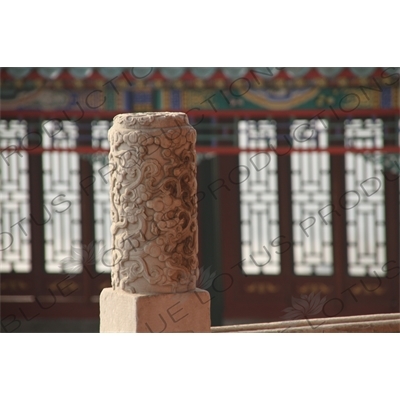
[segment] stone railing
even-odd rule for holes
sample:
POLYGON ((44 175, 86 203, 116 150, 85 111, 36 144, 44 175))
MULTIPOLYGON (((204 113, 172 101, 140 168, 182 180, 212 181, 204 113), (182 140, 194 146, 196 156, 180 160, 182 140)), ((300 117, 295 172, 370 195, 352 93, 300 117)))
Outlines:
POLYGON ((393 333, 395 332, 400 333, 400 313, 394 313, 392 314, 379 314, 356 316, 341 317, 308 319, 276 322, 253 324, 234 325, 230 326, 212 327, 211 330, 212 333, 229 333, 233 332, 240 333, 282 333, 286 332, 291 333, 329 333, 352 332, 356 333, 367 332, 389 332, 393 333))

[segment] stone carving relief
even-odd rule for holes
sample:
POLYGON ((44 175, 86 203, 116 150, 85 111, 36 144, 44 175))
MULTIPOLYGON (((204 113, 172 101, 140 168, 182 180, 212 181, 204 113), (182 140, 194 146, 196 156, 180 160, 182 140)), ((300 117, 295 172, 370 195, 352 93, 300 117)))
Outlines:
POLYGON ((195 147, 196 137, 196 130, 190 125, 186 114, 180 113, 159 112, 151 113, 119 114, 115 118, 108 134, 110 145, 109 161, 110 165, 111 228, 113 257, 111 278, 113 289, 121 289, 130 293, 174 293, 190 291, 195 289, 198 276, 198 245, 196 159, 195 147))

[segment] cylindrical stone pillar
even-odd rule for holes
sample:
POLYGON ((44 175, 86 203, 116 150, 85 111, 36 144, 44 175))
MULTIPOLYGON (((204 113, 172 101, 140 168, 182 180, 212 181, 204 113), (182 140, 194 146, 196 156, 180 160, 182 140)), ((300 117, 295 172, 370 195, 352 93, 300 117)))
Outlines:
POLYGON ((189 123, 186 113, 177 112, 157 112, 151 113, 120 114, 115 117, 108 134, 110 143, 110 186, 112 246, 113 257, 111 278, 113 288, 122 290, 129 293, 180 293, 195 290, 198 276, 198 246, 196 156, 195 149, 196 131, 189 123))
POLYGON ((198 276, 198 246, 196 156, 195 151, 196 131, 189 123, 185 113, 158 112, 117 115, 109 132, 110 150, 110 186, 112 247, 113 261, 111 274, 112 288, 105 288, 100 295, 100 332, 210 332, 210 294, 206 291, 195 287, 198 276))

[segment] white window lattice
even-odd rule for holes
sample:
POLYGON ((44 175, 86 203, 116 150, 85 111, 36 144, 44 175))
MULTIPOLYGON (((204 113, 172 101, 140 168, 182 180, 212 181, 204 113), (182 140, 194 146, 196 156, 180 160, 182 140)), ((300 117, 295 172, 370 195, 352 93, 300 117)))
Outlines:
MULTIPOLYGON (((93 187, 94 193, 94 208, 95 230, 95 243, 96 265, 96 272, 101 272, 110 273, 112 264, 111 239, 111 226, 110 209, 109 178, 108 153, 99 153, 94 155, 93 160, 93 171, 94 183, 93 187)), ((109 121, 92 122, 92 148, 109 149, 108 132, 110 125, 109 121)))
MULTIPOLYGON (((346 153, 345 157, 346 173, 345 181, 346 187, 346 197, 345 202, 347 225, 348 273, 352 276, 374 275, 374 271, 379 275, 385 275, 381 268, 386 261, 385 206, 384 180, 381 170, 382 166, 362 154, 346 153)), ((357 119, 345 122, 345 147, 366 148, 379 148, 384 146, 383 123, 381 119, 373 120, 369 119, 365 120, 357 119)), ((373 153, 377 156, 381 155, 380 151, 373 153)))
MULTIPOLYGON (((70 257, 73 258, 65 272, 82 273, 81 250, 81 224, 79 162, 79 154, 71 152, 44 151, 42 158, 43 168, 44 216, 42 221, 36 222, 44 225, 45 253, 45 271, 49 273, 63 273, 63 266, 62 261, 70 257)), ((60 124, 53 121, 45 121, 42 125, 42 144, 44 149, 54 148, 67 149, 72 149, 76 148, 79 133, 76 124, 70 121, 64 121, 60 124)))
MULTIPOLYGON (((276 275, 280 273, 279 234, 279 228, 277 168, 277 155, 273 153, 241 152, 239 156, 239 165, 244 166, 239 168, 241 227, 241 246, 243 262, 242 267, 245 274, 267 274, 276 275)), ((245 149, 267 148, 269 144, 276 146, 276 126, 274 122, 266 121, 240 121, 238 127, 239 147, 245 149)))
MULTIPOLYGON (((331 203, 330 170, 329 152, 292 152, 291 157, 291 173, 292 195, 294 274, 299 275, 333 275, 332 231, 331 213, 322 219, 318 215, 319 210, 323 209, 331 203), (300 225, 311 226, 305 233, 300 225)), ((310 120, 296 120, 291 124, 290 131, 293 149, 311 149, 320 150, 329 147, 328 124, 325 120, 314 119, 310 120)))
POLYGON ((26 273, 31 272, 31 253, 30 249, 31 235, 29 211, 29 177, 28 172, 29 168, 28 155, 25 151, 16 152, 15 147, 28 147, 28 138, 27 125, 26 121, 19 121, 13 120, 8 122, 4 120, 0 120, 0 148, 6 149, 1 152, 0 165, 0 272, 5 273, 9 272, 26 273))

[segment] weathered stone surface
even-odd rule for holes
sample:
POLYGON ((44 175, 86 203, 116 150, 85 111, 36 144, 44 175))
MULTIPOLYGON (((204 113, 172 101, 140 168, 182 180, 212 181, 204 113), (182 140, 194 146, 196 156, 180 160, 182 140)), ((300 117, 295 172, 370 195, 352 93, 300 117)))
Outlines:
POLYGON ((114 118, 113 125, 109 131, 110 151, 109 157, 110 169, 112 235, 113 260, 112 275, 112 285, 114 289, 120 289, 129 293, 176 293, 194 290, 198 276, 198 245, 196 159, 195 148, 196 130, 190 125, 186 113, 157 112, 151 113, 119 114, 114 118))
POLYGON ((172 294, 134 294, 128 293, 122 290, 115 290, 109 288, 103 290, 100 297, 100 333, 113 332, 163 333, 182 332, 194 332, 203 333, 210 332, 210 295, 206 290, 197 289, 191 292, 172 294))
POLYGON ((113 259, 111 276, 112 288, 103 290, 100 297, 100 332, 210 332, 210 297, 207 291, 196 289, 198 274, 198 245, 196 155, 195 151, 196 133, 185 113, 158 112, 154 113, 121 114, 116 116, 108 134, 110 143, 110 184, 112 249, 113 259))

